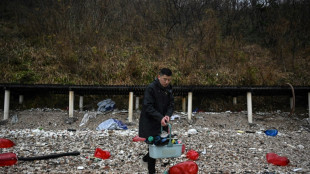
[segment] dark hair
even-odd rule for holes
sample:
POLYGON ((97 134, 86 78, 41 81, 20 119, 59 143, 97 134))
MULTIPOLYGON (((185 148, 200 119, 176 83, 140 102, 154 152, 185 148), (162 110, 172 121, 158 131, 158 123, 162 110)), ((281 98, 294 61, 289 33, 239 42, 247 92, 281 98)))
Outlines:
POLYGON ((162 75, 172 76, 172 71, 170 69, 166 68, 162 68, 159 73, 159 75, 164 76, 162 75))

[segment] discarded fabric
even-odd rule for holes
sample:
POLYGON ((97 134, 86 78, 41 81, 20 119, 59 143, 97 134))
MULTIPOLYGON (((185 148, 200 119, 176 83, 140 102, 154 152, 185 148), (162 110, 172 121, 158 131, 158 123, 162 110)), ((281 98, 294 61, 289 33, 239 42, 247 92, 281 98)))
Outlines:
POLYGON ((122 121, 114 119, 109 119, 105 121, 100 124, 96 129, 97 130, 122 130, 120 129, 126 130, 128 129, 126 125, 123 123, 122 122, 122 121))
POLYGON ((104 100, 100 102, 97 104, 98 108, 98 111, 102 112, 111 111, 109 110, 114 110, 115 104, 115 102, 114 101, 110 99, 105 99, 107 100, 104 100))

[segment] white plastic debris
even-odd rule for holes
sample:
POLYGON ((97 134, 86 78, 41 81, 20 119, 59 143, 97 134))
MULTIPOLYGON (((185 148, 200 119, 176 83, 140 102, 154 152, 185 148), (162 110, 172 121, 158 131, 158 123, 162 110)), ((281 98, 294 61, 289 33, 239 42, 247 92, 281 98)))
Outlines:
POLYGON ((195 129, 189 129, 187 133, 190 134, 197 134, 197 130, 195 129))
POLYGON ((206 149, 205 147, 203 152, 200 152, 205 155, 206 153, 206 149))
POLYGON ((82 166, 78 166, 77 169, 79 170, 83 170, 85 168, 82 166))
POLYGON ((304 149, 304 146, 302 145, 298 145, 296 146, 300 149, 304 149))
POLYGON ((180 116, 178 115, 172 115, 170 119, 171 120, 180 119, 180 116))
POLYGON ((97 113, 91 113, 93 114, 89 113, 85 113, 87 114, 84 114, 84 116, 79 126, 83 126, 84 125, 88 122, 89 118, 96 118, 97 113))
POLYGON ((294 171, 294 172, 302 170, 302 168, 296 168, 292 170, 294 171))

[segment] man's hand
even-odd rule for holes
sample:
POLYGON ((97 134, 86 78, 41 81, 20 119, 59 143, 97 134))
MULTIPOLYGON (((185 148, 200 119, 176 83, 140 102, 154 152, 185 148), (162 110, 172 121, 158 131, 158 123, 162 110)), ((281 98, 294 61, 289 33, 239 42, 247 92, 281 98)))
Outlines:
POLYGON ((170 117, 168 116, 166 116, 162 118, 161 122, 161 126, 167 126, 166 122, 167 123, 168 123, 170 119, 170 117))

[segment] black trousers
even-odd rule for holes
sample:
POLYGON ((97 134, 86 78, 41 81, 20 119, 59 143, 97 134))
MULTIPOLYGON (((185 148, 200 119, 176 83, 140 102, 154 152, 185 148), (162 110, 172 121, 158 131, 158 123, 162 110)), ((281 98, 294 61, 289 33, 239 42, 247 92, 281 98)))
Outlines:
POLYGON ((148 168, 149 174, 155 174, 156 170, 155 171, 156 159, 152 158, 149 156, 149 152, 143 157, 143 161, 148 163, 148 168))

